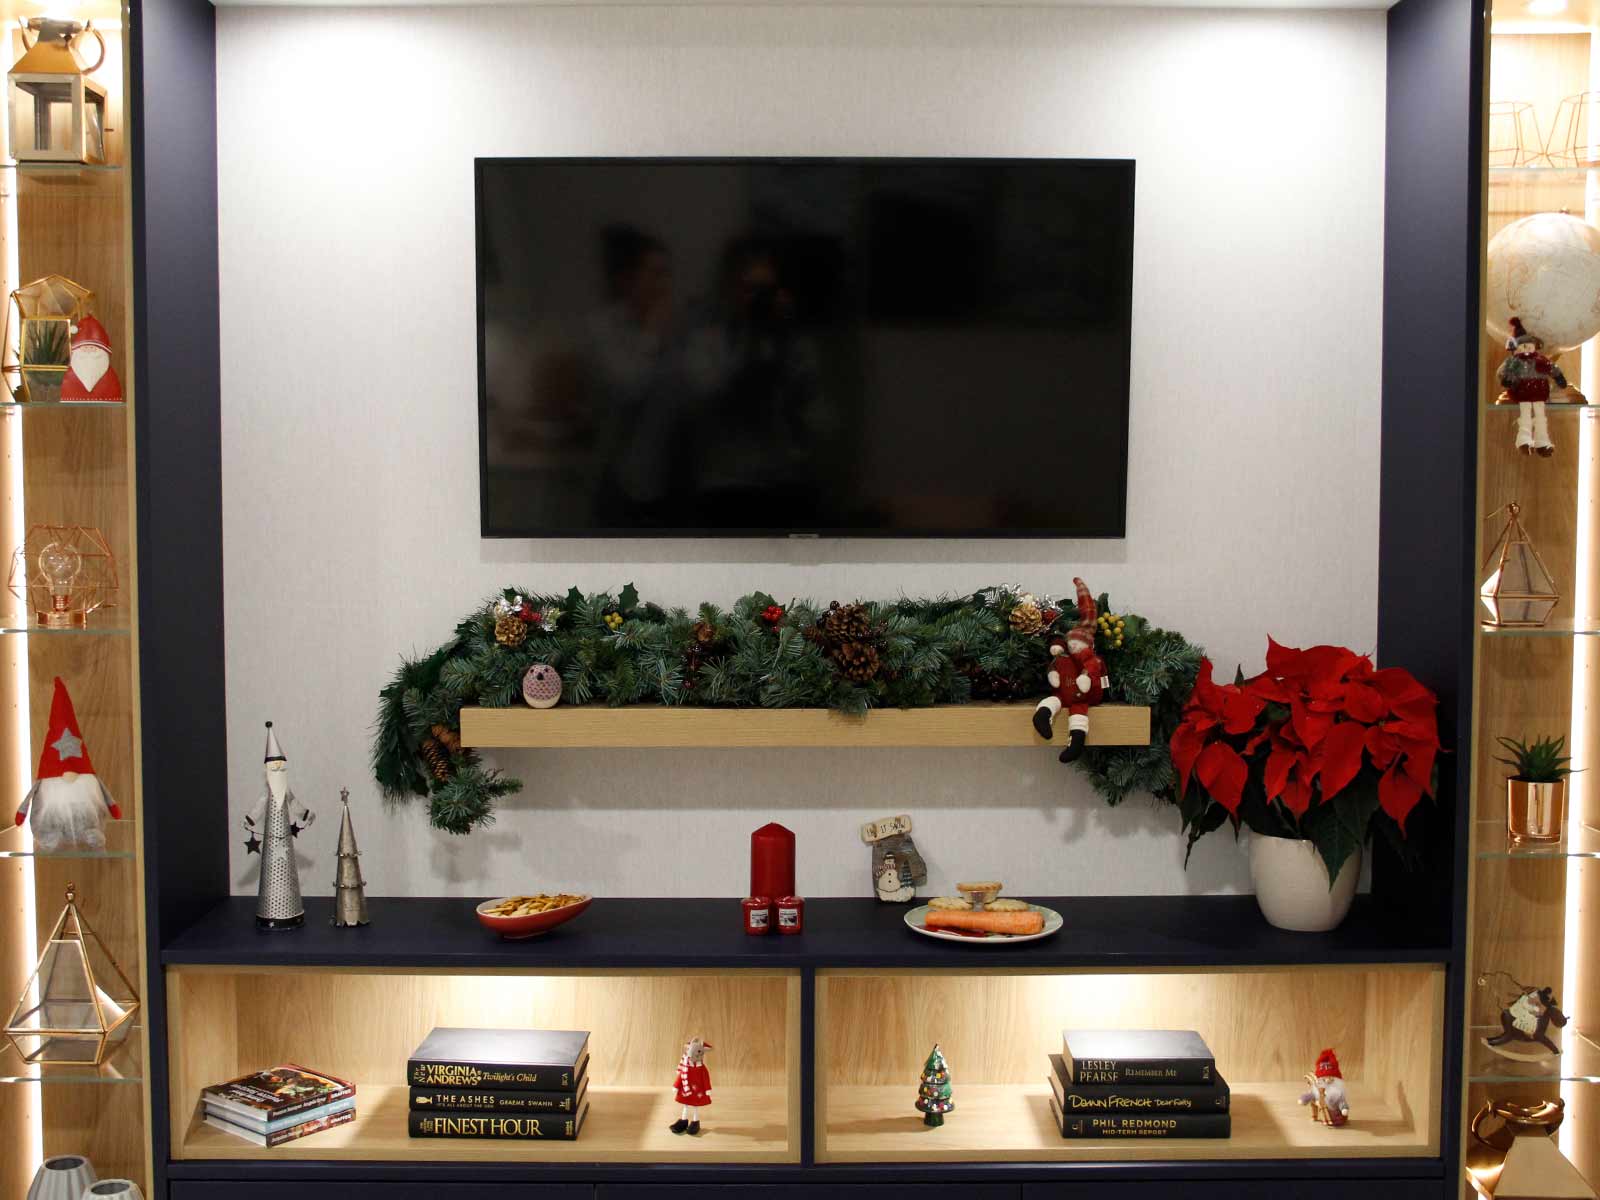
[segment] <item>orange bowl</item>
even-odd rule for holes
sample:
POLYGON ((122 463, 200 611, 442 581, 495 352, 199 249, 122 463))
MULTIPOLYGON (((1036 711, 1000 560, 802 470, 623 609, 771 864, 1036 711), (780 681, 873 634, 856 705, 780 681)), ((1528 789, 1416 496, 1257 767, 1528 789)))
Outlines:
POLYGON ((486 900, 476 907, 476 915, 482 925, 509 940, 519 940, 540 935, 579 916, 591 905, 593 897, 586 894, 577 901, 562 907, 522 916, 500 916, 491 914, 487 910, 505 902, 509 897, 486 900))

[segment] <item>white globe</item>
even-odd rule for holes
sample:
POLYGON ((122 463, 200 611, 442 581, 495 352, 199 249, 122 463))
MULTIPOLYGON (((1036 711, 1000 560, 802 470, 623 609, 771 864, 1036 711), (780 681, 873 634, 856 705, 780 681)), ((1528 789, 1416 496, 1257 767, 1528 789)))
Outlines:
POLYGON ((1600 332, 1600 229, 1566 213, 1540 213, 1514 221, 1498 232, 1489 242, 1485 305, 1486 326, 1491 335, 1502 342, 1510 336, 1510 318, 1519 316, 1527 332, 1542 338, 1544 353, 1553 356, 1576 348, 1600 332))

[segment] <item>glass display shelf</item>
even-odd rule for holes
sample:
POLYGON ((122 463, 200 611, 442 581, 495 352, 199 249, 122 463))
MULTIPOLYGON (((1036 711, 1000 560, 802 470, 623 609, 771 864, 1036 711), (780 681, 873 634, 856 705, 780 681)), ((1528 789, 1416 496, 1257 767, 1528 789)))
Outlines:
POLYGON ((1600 636, 1600 618, 1579 619, 1563 618, 1549 621, 1543 626, 1523 628, 1515 627, 1495 627, 1480 623, 1480 631, 1486 637, 1496 638, 1533 637, 1565 637, 1600 636))
POLYGON ((48 637, 77 637, 92 636, 127 637, 131 633, 124 609, 102 609, 91 615, 84 627, 47 628, 37 623, 26 614, 14 612, 0 613, 0 635, 32 635, 48 637))
POLYGON ((28 1064, 8 1042, 0 1056, 0 1084, 25 1085, 56 1085, 63 1084, 86 1085, 139 1084, 143 1081, 142 1035, 141 1027, 135 1025, 98 1067, 91 1064, 28 1064))
POLYGON ((0 400, 0 411, 21 413, 31 410, 105 411, 128 410, 125 401, 32 401, 0 400))
POLYGON ((81 846, 62 847, 51 851, 24 848, 24 836, 20 828, 8 822, 8 828, 0 834, 0 859, 34 858, 44 860, 131 860, 136 857, 139 839, 136 823, 131 819, 112 820, 107 818, 104 830, 106 845, 101 849, 92 849, 81 846))
POLYGON ((1600 167, 1547 165, 1518 166, 1492 165, 1488 168, 1491 183, 1499 181, 1528 183, 1543 180, 1562 182, 1582 182, 1593 171, 1600 171, 1600 167))
POLYGON ((1580 822, 1569 822, 1560 840, 1552 842, 1512 842, 1504 821, 1478 821, 1476 825, 1474 843, 1476 847, 1475 856, 1481 859, 1539 859, 1600 858, 1600 829, 1580 822))
MULTIPOLYGON (((1545 407, 1547 411, 1560 412, 1575 412, 1581 415, 1591 415, 1600 411, 1600 404, 1547 401, 1545 407)), ((1518 414, 1520 407, 1517 403, 1507 403, 1503 404, 1491 403, 1486 406, 1491 413, 1499 413, 1518 414)))
POLYGON ((22 173, 105 172, 116 172, 124 169, 120 163, 88 164, 76 162, 23 162, 7 161, 0 163, 0 169, 22 173))
POLYGON ((1473 1026, 1468 1078, 1471 1083, 1548 1083, 1569 1082, 1600 1083, 1600 1047, 1591 1033, 1569 1027, 1551 1032, 1562 1049, 1562 1054, 1532 1061, 1522 1061, 1506 1057, 1483 1043, 1483 1039, 1500 1033, 1497 1027, 1473 1026))

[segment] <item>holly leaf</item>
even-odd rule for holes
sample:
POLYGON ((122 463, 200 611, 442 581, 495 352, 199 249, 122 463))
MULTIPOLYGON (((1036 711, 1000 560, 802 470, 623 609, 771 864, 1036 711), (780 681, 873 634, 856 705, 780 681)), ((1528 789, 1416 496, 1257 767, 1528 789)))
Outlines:
POLYGON ((566 595, 563 607, 564 614, 569 617, 581 610, 584 600, 583 594, 577 586, 572 586, 566 595))
POLYGON ((631 614, 638 605, 639 597, 637 590, 634 584, 630 582, 623 588, 618 597, 618 611, 625 616, 631 614))

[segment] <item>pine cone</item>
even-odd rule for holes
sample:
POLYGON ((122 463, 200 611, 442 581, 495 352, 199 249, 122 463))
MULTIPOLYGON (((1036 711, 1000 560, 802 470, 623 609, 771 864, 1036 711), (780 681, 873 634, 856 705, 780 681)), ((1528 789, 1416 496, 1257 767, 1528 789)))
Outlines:
POLYGON ((709 623, 701 619, 695 622, 692 628, 692 633, 696 642, 702 647, 710 647, 716 640, 716 629, 709 623))
POLYGON ((857 683, 868 683, 878 676, 881 666, 881 659, 877 648, 868 642, 850 641, 841 644, 834 653, 834 660, 846 678, 857 683))
POLYGON ((865 605, 858 603, 842 606, 835 600, 820 621, 823 634, 833 644, 862 641, 873 633, 871 619, 865 605))
POLYGON ((528 625, 517 616, 510 613, 497 617, 495 624, 494 633, 496 641, 503 646, 514 648, 526 641, 528 625))
POLYGON ((448 751, 453 754, 460 751, 461 747, 459 734, 448 726, 441 724, 433 724, 430 729, 434 739, 448 751))
POLYGON ((449 754, 437 739, 430 736, 424 740, 420 748, 420 753, 436 780, 443 782, 448 781, 451 775, 452 767, 449 754))
POLYGON ((1033 636, 1042 632, 1045 626, 1042 613, 1036 602, 1024 601, 1012 609, 1009 619, 1009 623, 1012 630, 1025 636, 1033 636))

